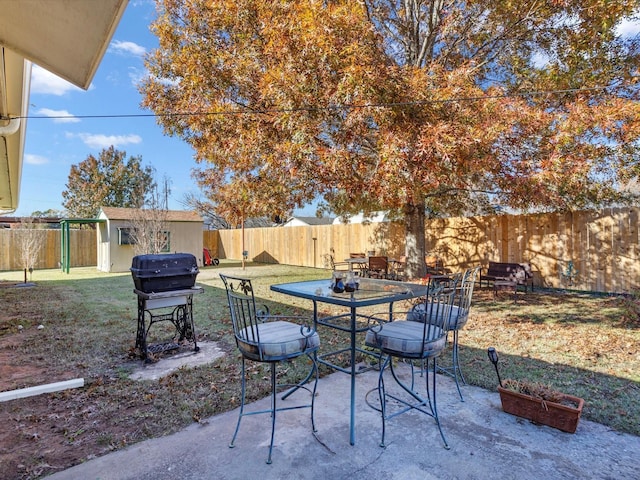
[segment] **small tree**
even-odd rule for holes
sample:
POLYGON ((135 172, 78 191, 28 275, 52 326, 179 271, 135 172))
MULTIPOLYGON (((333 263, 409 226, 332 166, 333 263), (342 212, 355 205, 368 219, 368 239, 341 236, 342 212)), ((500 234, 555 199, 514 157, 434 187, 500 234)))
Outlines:
POLYGON ((167 220, 168 216, 168 196, 170 192, 168 179, 164 178, 162 192, 159 191, 155 182, 147 195, 147 201, 143 208, 136 210, 130 222, 131 226, 131 235, 134 245, 134 251, 135 255, 147 254, 157 254, 167 251, 170 247, 170 237, 167 220))
POLYGON ((233 227, 227 220, 216 212, 216 205, 192 193, 186 193, 181 204, 186 208, 191 209, 196 211, 203 217, 208 219, 210 227, 214 229, 229 229, 233 227))
POLYGON ((20 264, 25 273, 25 284, 27 280, 27 271, 32 272, 37 265, 38 255, 44 244, 46 232, 42 229, 38 229, 32 218, 22 218, 19 233, 20 237, 19 246, 19 252, 20 264))
MULTIPOLYGON (((208 220, 209 227, 213 229, 232 229, 240 226, 231 222, 226 218, 218 213, 219 206, 210 201, 197 196, 191 193, 187 193, 181 203, 186 209, 193 210, 208 220)), ((245 219, 245 227, 252 228, 270 227, 275 224, 280 223, 289 216, 274 215, 268 216, 262 213, 262 216, 258 216, 245 219)))

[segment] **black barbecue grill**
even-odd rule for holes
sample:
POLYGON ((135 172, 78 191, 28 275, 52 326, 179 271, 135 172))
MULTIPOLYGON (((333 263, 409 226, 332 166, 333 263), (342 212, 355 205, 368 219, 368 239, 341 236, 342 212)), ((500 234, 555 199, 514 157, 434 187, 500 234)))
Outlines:
POLYGON ((138 321, 136 339, 136 346, 145 361, 150 361, 149 354, 177 349, 185 339, 193 342, 195 351, 200 350, 197 346, 192 307, 193 294, 204 292, 202 288, 195 287, 196 276, 199 272, 196 256, 185 253, 174 254, 152 254, 135 256, 132 261, 131 271, 138 300, 138 321), (147 336, 152 324, 162 321, 170 321, 175 327, 175 336, 169 341, 152 345, 147 345, 147 336))
POLYGON ((173 254, 151 254, 135 256, 132 261, 131 271, 135 287, 138 290, 146 293, 161 292, 184 289, 193 287, 199 270, 195 256, 187 253, 177 253, 173 254))

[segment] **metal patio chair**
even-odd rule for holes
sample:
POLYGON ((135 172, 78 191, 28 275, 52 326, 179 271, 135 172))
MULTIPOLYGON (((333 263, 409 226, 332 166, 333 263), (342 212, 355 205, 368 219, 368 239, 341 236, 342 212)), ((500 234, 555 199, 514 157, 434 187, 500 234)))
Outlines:
POLYGON ((271 417, 271 436, 267 464, 271 463, 277 412, 310 407, 312 430, 316 431, 314 419, 314 402, 318 379, 317 351, 320 345, 320 338, 314 326, 302 325, 294 322, 301 317, 289 317, 270 315, 267 306, 262 310, 257 310, 251 280, 220 274, 226 288, 236 344, 241 354, 242 361, 241 394, 241 403, 237 425, 229 447, 233 448, 240 426, 241 421, 244 416, 269 413, 271 417), (271 409, 245 412, 246 383, 245 366, 246 360, 269 364, 271 372, 271 409), (276 384, 276 367, 279 362, 285 362, 305 355, 311 360, 311 367, 305 378, 297 384, 276 384), (289 388, 282 400, 301 388, 311 393, 310 403, 283 407, 277 407, 277 394, 283 388, 289 388), (305 386, 312 381, 311 389, 305 386))
POLYGON ((353 252, 349 254, 350 259, 361 259, 363 263, 358 263, 352 264, 352 268, 355 268, 359 276, 363 277, 367 276, 368 266, 368 262, 366 254, 358 252, 354 253, 353 252))
POLYGON ((380 278, 384 279, 388 278, 388 270, 389 266, 388 257, 384 256, 370 256, 368 260, 368 266, 367 273, 369 277, 374 278, 380 278))
POLYGON ((340 262, 336 261, 333 254, 326 254, 325 256, 326 262, 331 269, 331 270, 339 272, 345 272, 351 270, 351 265, 347 262, 343 262, 345 261, 340 262))
MULTIPOLYGON (((450 367, 438 366, 438 371, 448 375, 454 379, 461 401, 465 401, 460 388, 460 383, 466 384, 460 365, 459 358, 459 332, 467 323, 469 315, 474 287, 477 280, 481 267, 475 267, 465 271, 462 275, 458 274, 458 277, 449 284, 455 291, 455 295, 454 299, 447 322, 447 332, 451 332, 452 337, 452 354, 450 367)), ((430 317, 416 315, 408 318, 415 321, 421 321, 425 318, 431 321, 430 317)), ((416 310, 420 309, 423 305, 417 305, 416 310)))
POLYGON ((437 275, 442 275, 446 274, 446 269, 444 268, 444 264, 442 260, 435 256, 431 255, 427 255, 425 258, 426 269, 428 274, 437 275))
POLYGON ((469 316, 474 288, 476 282, 478 278, 481 267, 475 267, 465 271, 459 285, 456 289, 456 296, 452 307, 447 330, 452 333, 452 351, 451 368, 439 367, 439 371, 448 375, 454 378, 461 401, 465 401, 460 388, 460 382, 466 385, 459 361, 459 344, 458 340, 460 331, 467 323, 469 316))
POLYGON ((446 348, 447 328, 455 290, 440 286, 430 290, 425 298, 424 309, 418 313, 412 310, 411 314, 424 317, 419 321, 403 320, 385 321, 373 315, 369 320, 369 327, 365 339, 365 344, 380 351, 380 371, 377 391, 380 405, 375 405, 367 399, 368 404, 382 414, 382 437, 380 445, 385 448, 386 421, 410 410, 416 410, 434 418, 446 449, 450 448, 442 430, 438 414, 436 385, 437 359, 446 348), (414 371, 414 362, 426 366, 425 373, 426 399, 417 392, 414 371), (398 364, 407 364, 411 369, 411 378, 410 383, 401 379, 396 371, 397 365, 395 359, 407 360, 398 364), (385 386, 385 372, 388 368, 392 378, 403 390, 398 394, 385 386))

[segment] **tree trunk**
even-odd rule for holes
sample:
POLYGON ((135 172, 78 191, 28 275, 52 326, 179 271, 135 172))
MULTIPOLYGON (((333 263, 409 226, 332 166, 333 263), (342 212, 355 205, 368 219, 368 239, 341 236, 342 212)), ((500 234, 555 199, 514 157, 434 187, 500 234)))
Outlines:
POLYGON ((405 206, 405 253, 407 261, 405 271, 408 279, 423 278, 426 276, 425 252, 425 211, 424 206, 409 204, 405 206))

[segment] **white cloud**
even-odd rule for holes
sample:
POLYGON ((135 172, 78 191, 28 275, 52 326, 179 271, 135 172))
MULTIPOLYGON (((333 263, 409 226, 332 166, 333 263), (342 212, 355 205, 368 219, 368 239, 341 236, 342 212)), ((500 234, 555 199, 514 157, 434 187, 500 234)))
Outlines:
POLYGON ((67 137, 72 138, 79 137, 84 144, 91 148, 98 149, 107 148, 112 145, 115 147, 120 147, 132 144, 138 144, 142 142, 142 138, 138 135, 134 134, 124 135, 109 135, 101 134, 79 133, 80 134, 67 133, 67 137))
POLYGON ((34 165, 42 165, 47 164, 49 163, 49 159, 45 157, 39 155, 29 154, 25 154, 24 159, 27 164, 34 165))
POLYGON ((144 81, 148 74, 148 71, 144 69, 139 69, 131 66, 128 70, 128 75, 130 79, 133 86, 137 87, 144 81))
POLYGON ((82 92, 83 90, 39 66, 34 64, 32 69, 31 82, 31 93, 40 94, 48 94, 60 96, 67 94, 69 92, 77 91, 82 92))
POLYGON ((628 38, 633 37, 640 34, 640 19, 634 19, 636 20, 629 19, 625 19, 618 25, 616 29, 616 33, 622 37, 628 38))
POLYGON ((550 65, 550 60, 549 56, 542 52, 538 51, 532 55, 531 60, 532 65, 536 68, 542 69, 550 65))
POLYGON ((54 110, 46 108, 42 108, 37 111, 38 114, 53 118, 54 123, 75 123, 80 122, 80 119, 71 114, 65 110, 54 110))
POLYGON ((110 50, 116 53, 127 55, 142 56, 146 53, 146 49, 142 46, 130 41, 125 41, 113 40, 110 45, 110 50))

